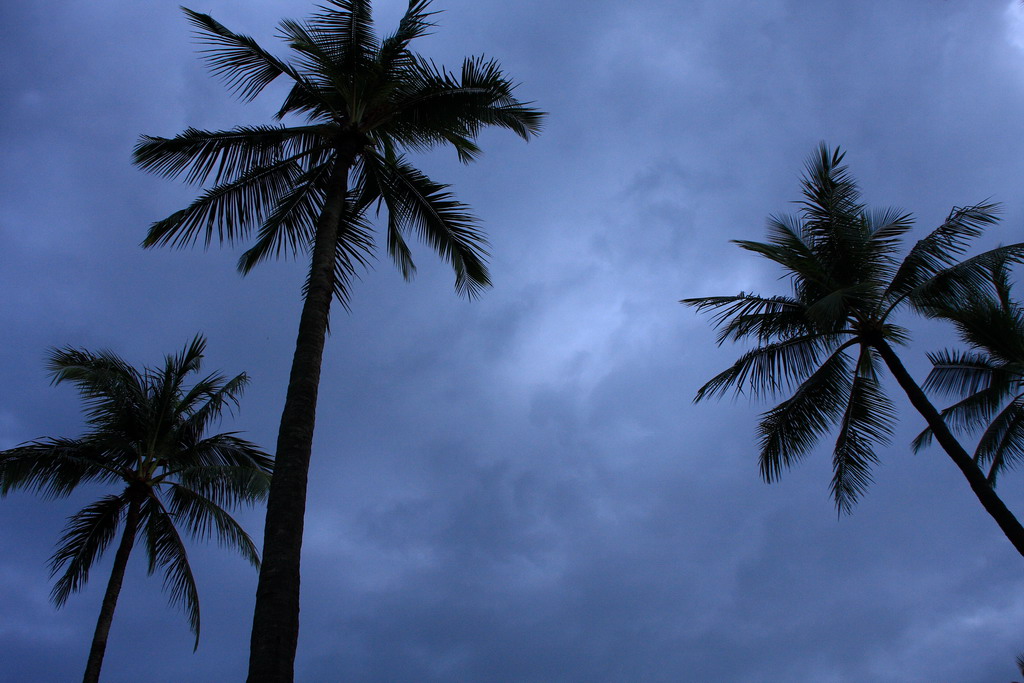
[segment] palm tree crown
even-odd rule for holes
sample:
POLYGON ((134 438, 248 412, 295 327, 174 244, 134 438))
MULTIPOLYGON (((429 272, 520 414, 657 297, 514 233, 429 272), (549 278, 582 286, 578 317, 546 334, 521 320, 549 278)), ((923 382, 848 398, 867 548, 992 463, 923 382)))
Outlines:
POLYGON ((527 139, 538 133, 543 114, 520 101, 496 61, 478 57, 466 59, 456 74, 410 51, 411 41, 426 34, 434 26, 428 0, 411 0, 395 31, 381 40, 374 32, 369 0, 327 0, 307 22, 282 21, 278 28, 291 53, 291 60, 278 59, 247 36, 234 33, 205 14, 184 10, 205 46, 201 53, 213 72, 245 102, 282 76, 291 86, 275 118, 282 123, 212 132, 189 129, 174 138, 142 137, 135 150, 135 162, 145 169, 196 183, 213 183, 193 203, 152 226, 143 245, 190 245, 200 238, 230 243, 253 238, 238 264, 243 274, 267 258, 306 252, 310 259, 298 334, 277 444, 275 474, 268 501, 263 564, 257 591, 248 681, 292 681, 298 630, 300 557, 306 493, 323 348, 333 298, 347 305, 353 275, 370 261, 375 239, 368 215, 370 209, 386 212, 385 242, 388 253, 407 279, 416 271, 406 238, 412 231, 454 269, 456 291, 471 297, 489 284, 484 236, 467 207, 453 198, 446 185, 435 182, 406 161, 405 153, 449 145, 463 162, 473 161, 480 151, 474 139, 483 128, 497 125, 527 139))
POLYGON ((205 47, 202 54, 210 67, 241 100, 249 101, 282 75, 292 86, 275 118, 304 118, 304 125, 245 126, 215 133, 190 128, 173 139, 143 136, 135 149, 135 163, 148 170, 198 183, 213 179, 214 185, 187 207, 154 224, 143 244, 185 246, 202 237, 207 244, 215 238, 230 243, 257 235, 238 263, 243 274, 269 257, 306 252, 314 243, 317 222, 332 196, 344 197, 342 232, 336 244, 334 283, 336 296, 345 303, 352 275, 371 255, 374 240, 364 214, 372 205, 387 207, 386 249, 406 278, 416 271, 405 237, 412 229, 454 268, 458 290, 471 296, 490 283, 484 261, 484 238, 466 207, 452 198, 445 185, 434 182, 407 162, 401 150, 419 151, 450 144, 465 163, 481 153, 474 140, 484 126, 503 126, 526 140, 539 131, 542 114, 513 97, 515 85, 504 76, 497 62, 479 57, 466 59, 457 75, 408 50, 409 43, 433 27, 428 0, 413 0, 395 32, 381 41, 374 35, 369 1, 332 0, 307 22, 282 21, 279 28, 293 55, 291 63, 273 56, 248 37, 232 32, 207 15, 184 9, 205 47))
MULTIPOLYGON (((969 350, 948 349, 928 354, 933 366, 923 388, 962 399, 940 413, 955 433, 982 432, 973 457, 976 463, 987 468, 987 479, 994 487, 1000 474, 1019 465, 1024 455, 1024 307, 1012 298, 1009 264, 1001 259, 990 268, 987 286, 973 289, 964 296, 946 297, 926 304, 925 313, 930 316, 951 321, 969 350)), ((932 430, 925 430, 914 442, 915 451, 931 442, 932 430)))
MULTIPOLYGON (((183 607, 198 646, 200 628, 199 597, 180 530, 200 540, 215 536, 222 545, 234 548, 256 567, 260 563, 253 541, 223 508, 263 499, 268 489, 273 461, 253 444, 232 433, 205 434, 228 406, 235 406, 248 380, 244 373, 230 379, 211 373, 187 387, 188 376, 199 372, 206 340, 197 336, 181 353, 166 358, 163 367, 138 370, 113 353, 66 348, 52 351, 48 365, 54 383, 69 382, 76 385, 86 405, 88 432, 80 438, 45 438, 0 452, 0 495, 18 489, 34 490, 50 498, 65 497, 83 483, 109 484, 121 489, 90 504, 71 517, 50 561, 52 575, 60 574, 50 596, 58 607, 87 582, 91 567, 112 541, 120 525, 124 532, 89 660, 96 677, 127 557, 137 535, 145 544, 150 573, 162 568, 170 601, 183 607)), ((95 680, 87 670, 86 680, 95 680)))
POLYGON ((992 493, 902 365, 893 348, 909 341, 909 331, 892 320, 901 308, 920 308, 923 301, 942 296, 953 298, 978 286, 986 269, 999 259, 1021 259, 1024 245, 1003 247, 961 260, 971 240, 996 221, 996 205, 989 203, 953 208, 943 223, 901 256, 901 238, 912 228, 912 216, 895 208, 872 212, 863 204, 856 184, 843 164, 844 153, 822 145, 807 163, 798 216, 770 216, 767 242, 739 240, 735 243, 784 267, 793 289, 789 295, 761 296, 753 294, 685 299, 682 303, 713 313, 719 341, 753 339, 757 345, 699 389, 695 400, 721 395, 730 389, 772 395, 791 391, 791 396, 763 415, 759 428, 761 474, 769 483, 810 451, 819 438, 836 428, 831 489, 838 511, 847 513, 871 481, 871 467, 877 462, 876 447, 890 439, 897 411, 881 385, 879 367, 886 365, 934 430, 943 432, 943 445, 960 467, 991 514, 1010 515, 1003 522, 1019 531, 1018 548, 1024 553, 1024 531, 992 493))

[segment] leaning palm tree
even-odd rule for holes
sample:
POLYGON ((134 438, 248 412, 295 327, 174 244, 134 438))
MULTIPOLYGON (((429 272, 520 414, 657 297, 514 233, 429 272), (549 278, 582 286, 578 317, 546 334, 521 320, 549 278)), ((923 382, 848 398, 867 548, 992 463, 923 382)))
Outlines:
MULTIPOLYGON (((987 481, 994 487, 1000 474, 1019 465, 1024 457, 1024 307, 1012 298, 1009 265, 1005 260, 998 260, 988 271, 986 286, 973 289, 964 296, 942 296, 925 303, 924 311, 927 315, 952 322, 969 350, 947 349, 929 354, 933 367, 924 384, 924 389, 961 399, 941 412, 943 419, 954 433, 966 434, 982 432, 973 455, 977 466, 987 468, 987 481)), ((913 443, 916 451, 931 443, 933 433, 927 428, 913 443)))
POLYGON ((251 643, 249 681, 291 681, 298 633, 300 557, 304 511, 321 363, 332 298, 346 306, 354 273, 367 263, 374 247, 369 212, 386 210, 386 249, 406 279, 416 271, 406 237, 412 231, 454 268, 456 291, 471 297, 489 284, 484 237, 472 215, 447 190, 411 165, 402 154, 450 144, 464 163, 480 154, 474 139, 485 126, 505 127, 527 140, 539 131, 542 114, 514 97, 514 86, 494 60, 467 58, 457 75, 410 51, 409 43, 433 27, 428 0, 411 0, 395 32, 380 40, 374 32, 369 0, 328 0, 307 22, 283 21, 279 30, 291 51, 291 61, 276 57, 248 37, 232 32, 205 14, 184 10, 205 46, 202 54, 210 67, 244 101, 252 100, 269 84, 282 76, 291 86, 277 115, 280 125, 252 126, 214 132, 189 129, 174 138, 143 137, 135 149, 135 162, 146 170, 199 183, 213 182, 191 205, 152 226, 143 245, 190 245, 197 240, 233 243, 254 238, 238 263, 243 274, 271 257, 309 252, 310 262, 294 356, 277 442, 276 471, 268 501, 264 546, 251 643))
POLYGON ((909 331, 893 321, 898 310, 917 307, 940 296, 959 298, 984 283, 986 270, 1001 260, 1020 261, 1024 256, 1024 244, 1002 247, 961 260, 970 241, 996 222, 997 206, 989 203, 954 208, 940 226, 915 244, 901 260, 900 239, 912 228, 912 216, 899 210, 870 211, 861 201, 858 187, 842 163, 845 154, 822 145, 807 163, 799 215, 769 217, 767 242, 739 240, 735 243, 782 266, 792 284, 791 294, 770 296, 752 294, 684 299, 682 303, 714 313, 712 320, 719 332, 718 343, 751 339, 757 345, 698 390, 696 402, 733 390, 772 395, 791 392, 790 397, 763 415, 759 427, 761 476, 770 483, 810 451, 820 438, 838 425, 833 455, 832 493, 839 513, 847 513, 872 480, 871 468, 877 461, 876 446, 889 440, 897 412, 882 387, 879 369, 883 365, 890 371, 981 502, 1019 552, 1024 556, 1024 528, 999 498, 981 470, 954 437, 940 415, 902 363, 894 348, 910 341, 909 331))
POLYGON ((0 495, 16 489, 30 489, 52 498, 67 497, 82 483, 115 485, 121 490, 102 497, 71 516, 50 563, 52 577, 62 571, 50 595, 58 608, 87 582, 93 564, 112 542, 120 527, 120 537, 83 677, 87 683, 98 679, 112 620, 130 554, 138 537, 144 542, 150 574, 161 567, 170 601, 183 607, 198 648, 200 626, 199 597, 180 530, 200 540, 215 536, 222 545, 233 547, 254 566, 260 565, 257 550, 249 537, 224 507, 263 500, 269 487, 272 459, 254 445, 231 432, 205 435, 227 407, 235 406, 248 380, 244 373, 230 379, 213 373, 185 386, 189 376, 199 371, 206 341, 198 335, 179 355, 167 356, 163 366, 138 370, 110 351, 96 353, 70 348, 54 350, 48 360, 53 383, 72 382, 85 402, 89 430, 82 438, 45 438, 0 452, 0 495))

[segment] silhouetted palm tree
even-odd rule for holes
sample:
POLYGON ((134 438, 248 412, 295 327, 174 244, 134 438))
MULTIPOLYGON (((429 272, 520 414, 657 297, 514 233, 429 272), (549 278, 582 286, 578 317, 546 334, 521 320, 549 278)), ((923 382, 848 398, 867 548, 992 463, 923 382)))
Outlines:
MULTIPOLYGON (((976 288, 959 296, 945 297, 925 306, 926 314, 953 322, 968 351, 948 349, 929 354, 933 367, 923 388, 962 399, 940 413, 954 433, 982 432, 974 454, 974 461, 980 467, 988 467, 987 480, 994 488, 999 474, 1018 465, 1024 457, 1024 307, 1012 299, 1009 264, 1003 259, 993 264, 985 287, 976 288)), ((917 451, 930 443, 933 435, 928 428, 915 440, 914 446, 917 451)))
POLYGON ((0 495, 21 488, 35 490, 47 497, 66 497, 81 484, 95 482, 119 486, 121 491, 92 502, 70 518, 50 563, 52 576, 63 570, 50 595, 58 607, 86 583, 91 567, 113 540, 120 525, 121 535, 93 639, 84 678, 87 683, 98 679, 109 632, 128 559, 137 537, 144 541, 150 573, 162 567, 170 600, 183 606, 198 647, 200 627, 199 599, 180 529, 201 540, 215 535, 221 544, 235 548, 256 567, 260 563, 254 543, 223 507, 263 500, 269 487, 272 459, 251 443, 230 432, 204 436, 226 407, 236 405, 247 380, 245 373, 230 379, 213 373, 185 387, 188 376, 199 371, 206 341, 197 336, 181 353, 166 358, 164 366, 139 371, 111 352, 94 353, 68 348, 52 351, 48 364, 54 383, 75 383, 85 403, 90 431, 80 438, 46 438, 0 452, 0 495))
POLYGON ((244 100, 250 100, 281 75, 292 84, 276 118, 300 117, 304 124, 239 127, 222 133, 189 129, 173 139, 144 137, 136 147, 135 162, 145 169, 198 182, 214 182, 192 205, 153 225, 144 244, 189 245, 197 240, 233 242, 256 236, 238 264, 243 273, 270 257, 308 252, 311 259, 290 379, 277 443, 276 472, 269 495, 264 547, 251 644, 249 681, 291 681, 298 631, 300 557, 306 492, 322 353, 333 294, 345 305, 354 272, 368 261, 374 239, 365 214, 371 207, 387 209, 386 249, 407 279, 415 272, 406 237, 412 230, 454 268, 456 290, 471 297, 490 283, 485 265, 485 238, 465 206, 452 198, 445 185, 434 182, 407 162, 402 152, 451 145, 464 163, 473 160, 480 151, 473 140, 487 125, 507 128, 526 140, 538 132, 542 114, 513 97, 514 87, 494 60, 467 58, 457 75, 410 51, 408 45, 433 27, 428 0, 412 0, 394 33, 380 41, 374 33, 369 0, 328 0, 307 22, 283 21, 279 30, 292 52, 291 62, 276 58, 249 37, 233 33, 207 15, 185 10, 206 46, 202 53, 213 72, 244 100))
POLYGON ((871 481, 870 467, 877 462, 875 447, 889 439, 897 412, 880 384, 879 366, 887 367, 966 479, 980 502, 1023 556, 1024 529, 995 493, 989 481, 951 433, 936 410, 902 364, 893 347, 908 343, 910 332, 893 321, 895 311, 941 297, 955 298, 982 286, 992 265, 1003 260, 1019 261, 1024 255, 1024 243, 1000 248, 960 261, 969 242, 995 221, 995 204, 955 207, 941 225, 899 258, 901 237, 912 228, 912 216, 899 210, 869 211, 861 201, 857 185, 842 164, 844 154, 823 144, 807 163, 799 216, 771 216, 768 223, 769 242, 735 241, 739 246, 781 265, 791 281, 792 294, 766 297, 751 294, 687 299, 682 302, 713 313, 719 341, 753 339, 758 345, 698 390, 697 401, 734 389, 763 395, 793 391, 791 397, 763 415, 760 424, 760 471, 769 483, 808 452, 820 438, 837 426, 831 489, 839 512, 847 512, 871 481))

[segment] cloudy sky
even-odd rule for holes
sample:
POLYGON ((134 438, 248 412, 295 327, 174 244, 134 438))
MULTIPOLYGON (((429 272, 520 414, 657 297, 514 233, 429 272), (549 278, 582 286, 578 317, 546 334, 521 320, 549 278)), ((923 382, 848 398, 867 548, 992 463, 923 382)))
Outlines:
MULTIPOLYGON (((543 135, 528 144, 500 131, 483 135, 484 158, 468 167, 442 151, 417 160, 476 209, 491 239, 494 288, 475 302, 457 298, 449 274, 420 248, 416 281, 405 284, 384 255, 354 289, 351 315, 336 309, 325 357, 307 518, 298 681, 466 681, 1009 682, 1024 646, 1024 564, 941 451, 912 455, 907 444, 923 423, 895 391, 903 420, 870 491, 850 516, 838 518, 828 495, 829 445, 770 487, 758 478, 754 428, 762 404, 742 400, 692 405, 694 391, 742 350, 716 347, 707 322, 676 302, 682 297, 782 289, 777 272, 727 241, 760 238, 767 214, 791 210, 803 161, 821 139, 843 148, 870 204, 912 210, 923 234, 955 206, 993 198, 1004 203, 1004 222, 985 243, 1020 241, 1024 222, 1024 12, 1008 0, 814 1, 436 0, 440 27, 417 48, 444 65, 474 54, 494 55, 522 86, 518 94, 550 113, 543 135)), ((48 346, 111 348, 138 364, 155 363, 201 331, 210 339, 206 367, 253 376, 240 413, 223 424, 272 447, 298 321, 302 264, 272 263, 242 279, 232 249, 144 251, 137 246, 150 223, 185 205, 196 190, 131 168, 130 151, 139 134, 170 136, 189 126, 214 129, 269 120, 282 91, 242 106, 203 70, 177 2, 106 0, 87 3, 5 3, 1 10, 0 163, 0 449, 37 437, 78 435, 83 424, 73 389, 49 387, 42 363, 48 346)), ((190 550, 201 594, 204 631, 195 655, 186 622, 135 556, 118 606, 104 668, 107 682, 235 681, 243 679, 256 573, 239 558, 211 544, 190 550)), ((0 681, 74 681, 84 665, 110 558, 96 567, 90 585, 58 612, 49 604, 46 562, 66 517, 102 493, 97 488, 58 502, 15 493, 0 501, 0 681)), ((279 51, 275 22, 309 15, 313 4, 297 0, 208 0, 193 7, 279 51)), ((917 337, 903 357, 919 379, 928 372, 924 354, 950 342, 943 328, 910 320, 917 337)), ((1022 479, 1008 476, 999 490, 1013 509, 1024 515, 1022 479)), ((376 18, 390 29, 403 8, 398 0, 379 0, 376 18)), ((237 515, 259 539, 261 510, 237 515)))

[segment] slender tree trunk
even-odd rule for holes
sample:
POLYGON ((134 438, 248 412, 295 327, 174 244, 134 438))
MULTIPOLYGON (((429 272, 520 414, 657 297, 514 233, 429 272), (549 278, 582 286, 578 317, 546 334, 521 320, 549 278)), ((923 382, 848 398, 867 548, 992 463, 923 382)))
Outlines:
POLYGON ((964 449, 950 431, 938 411, 927 398, 923 391, 913 379, 891 347, 885 341, 873 344, 892 373, 909 398, 912 404, 925 419, 932 432, 934 437, 961 471, 984 508, 990 514, 1019 553, 1024 557, 1024 528, 998 496, 972 458, 964 449))
POLYGON ((262 561, 259 577, 251 638, 248 683, 292 683, 299 625, 300 563, 307 484, 322 358, 334 285, 335 251, 345 204, 348 173, 356 152, 339 156, 331 176, 328 194, 316 228, 308 282, 278 437, 275 466, 268 497, 262 561))
POLYGON ((128 559, 134 544, 139 522, 141 502, 137 497, 129 493, 130 499, 123 534, 114 559, 114 563, 103 600, 92 643, 83 680, 84 683, 98 683, 103 659, 114 612, 122 585, 128 559))

